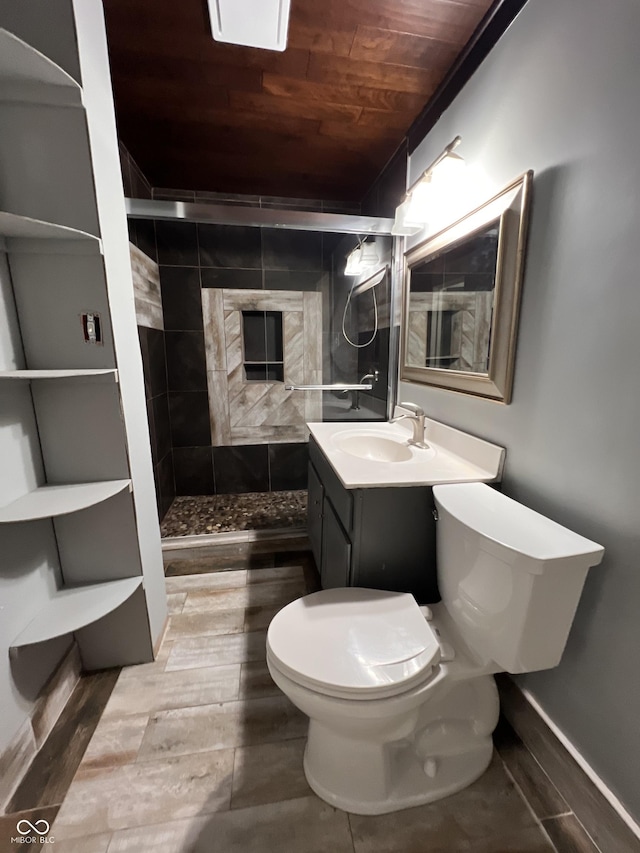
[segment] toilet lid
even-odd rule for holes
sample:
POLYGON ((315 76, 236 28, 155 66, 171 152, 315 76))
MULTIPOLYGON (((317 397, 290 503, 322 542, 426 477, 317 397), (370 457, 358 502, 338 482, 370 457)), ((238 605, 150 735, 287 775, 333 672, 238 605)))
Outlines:
POLYGON ((268 629, 267 644, 271 659, 285 675, 320 692, 339 695, 356 694, 358 698, 371 698, 399 693, 428 676, 440 657, 438 639, 420 611, 414 597, 409 594, 349 587, 318 592, 299 599, 286 606, 273 618, 268 629))

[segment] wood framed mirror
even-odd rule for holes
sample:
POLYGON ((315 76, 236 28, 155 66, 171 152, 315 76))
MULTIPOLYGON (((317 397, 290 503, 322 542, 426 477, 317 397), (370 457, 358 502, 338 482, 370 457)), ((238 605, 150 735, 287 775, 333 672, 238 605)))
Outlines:
POLYGON ((529 205, 533 173, 529 171, 512 182, 491 199, 453 224, 407 252, 405 258, 401 361, 400 379, 407 381, 427 384, 508 403, 511 397, 521 285, 524 265, 529 205))

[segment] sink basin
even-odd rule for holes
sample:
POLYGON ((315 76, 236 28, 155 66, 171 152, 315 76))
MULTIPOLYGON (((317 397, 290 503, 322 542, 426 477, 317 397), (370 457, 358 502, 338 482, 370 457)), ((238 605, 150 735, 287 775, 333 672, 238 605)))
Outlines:
POLYGON ((410 448, 402 441, 365 432, 343 434, 336 437, 336 446, 341 450, 353 456, 371 461, 384 462, 401 462, 410 460, 413 456, 410 448))

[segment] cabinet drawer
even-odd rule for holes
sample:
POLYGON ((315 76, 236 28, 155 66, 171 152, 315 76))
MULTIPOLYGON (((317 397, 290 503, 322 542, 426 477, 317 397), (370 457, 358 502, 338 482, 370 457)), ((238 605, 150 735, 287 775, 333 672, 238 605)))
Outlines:
POLYGON ((309 453, 310 459, 317 472, 325 491, 325 496, 329 498, 335 512, 343 527, 347 532, 351 532, 353 520, 353 494, 343 486, 337 475, 311 435, 309 442, 309 453))

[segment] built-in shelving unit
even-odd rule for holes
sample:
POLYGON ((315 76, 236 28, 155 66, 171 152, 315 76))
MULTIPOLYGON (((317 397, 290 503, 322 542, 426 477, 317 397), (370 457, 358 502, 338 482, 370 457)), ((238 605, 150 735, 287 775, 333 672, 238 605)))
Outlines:
MULTIPOLYGON (((112 110, 101 7, 95 0, 72 2, 65 50, 74 45, 86 92, 69 73, 18 36, 0 28, 0 127, 0 253, 7 256, 0 269, 11 276, 0 297, 13 303, 18 328, 0 354, 0 386, 4 416, 13 419, 22 454, 32 469, 25 481, 0 478, 0 528, 12 542, 47 541, 37 553, 46 556, 42 576, 53 575, 24 606, 24 626, 10 646, 15 649, 75 632, 85 670, 152 660, 153 645, 164 620, 162 562, 158 536, 157 563, 149 571, 151 536, 142 545, 136 491, 130 434, 135 433, 140 456, 140 423, 125 404, 113 330, 120 322, 121 357, 130 365, 135 326, 133 290, 114 258, 129 260, 123 197, 118 195, 119 171, 115 122, 107 119, 112 110), (44 477, 44 485, 13 498, 44 477), (121 217, 121 234, 111 226, 121 217), (31 463, 38 451, 43 459, 31 463), (92 335, 99 319, 99 335, 92 335)), ((26 3, 23 22, 9 15, 10 26, 24 26, 19 35, 33 34, 41 48, 57 37, 33 26, 26 3)), ((10 565, 16 576, 33 570, 33 565, 10 565)))
POLYGON ((130 480, 116 480, 104 482, 43 486, 0 508, 0 524, 5 523, 21 522, 57 516, 77 512, 107 500, 130 486, 130 480))
POLYGON ((19 100, 42 104, 50 104, 64 106, 82 106, 82 89, 74 79, 50 59, 8 31, 0 28, 0 100, 5 101, 19 100))
POLYGON ((16 648, 42 642, 77 631, 95 622, 109 614, 131 597, 142 584, 142 577, 120 579, 109 582, 61 589, 14 640, 11 647, 16 648))
POLYGON ((95 236, 81 230, 36 219, 0 210, 0 236, 6 240, 6 251, 18 252, 63 251, 71 254, 75 250, 85 253, 90 252, 101 253, 101 241, 95 236), (51 244, 42 245, 39 241, 63 241, 62 245, 56 248, 51 244))

